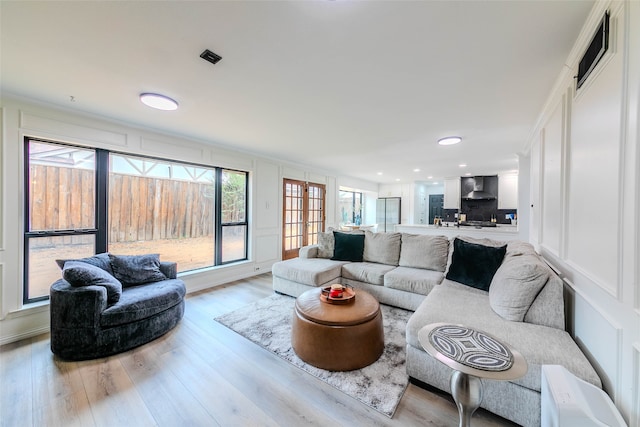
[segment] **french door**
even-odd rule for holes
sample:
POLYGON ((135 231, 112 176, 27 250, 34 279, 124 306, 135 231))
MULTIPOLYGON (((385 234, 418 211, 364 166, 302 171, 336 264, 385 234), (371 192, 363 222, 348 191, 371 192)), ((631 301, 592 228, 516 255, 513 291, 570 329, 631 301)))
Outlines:
POLYGON ((284 179, 283 196, 283 246, 282 259, 288 259, 298 257, 300 247, 317 243, 317 233, 325 229, 325 185, 288 179, 284 179))

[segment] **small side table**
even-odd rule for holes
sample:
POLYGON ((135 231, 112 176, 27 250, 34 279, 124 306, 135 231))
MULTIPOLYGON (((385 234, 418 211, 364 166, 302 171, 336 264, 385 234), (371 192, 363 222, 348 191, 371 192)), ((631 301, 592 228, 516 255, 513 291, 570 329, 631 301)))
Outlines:
POLYGON ((451 392, 458 409, 460 417, 459 427, 466 427, 470 426, 471 417, 482 401, 483 395, 483 389, 481 378, 496 380, 511 380, 519 378, 525 375, 528 369, 527 362, 520 353, 504 344, 494 337, 482 331, 461 325, 456 325, 444 323, 434 323, 423 327, 418 334, 418 339, 423 348, 432 356, 454 370, 450 379, 451 392))

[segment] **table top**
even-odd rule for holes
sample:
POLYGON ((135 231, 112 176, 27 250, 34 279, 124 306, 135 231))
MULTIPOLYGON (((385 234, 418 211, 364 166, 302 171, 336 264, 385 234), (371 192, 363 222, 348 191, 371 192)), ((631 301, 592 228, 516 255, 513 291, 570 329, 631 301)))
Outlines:
POLYGON ((418 332, 418 339, 420 343, 427 352, 441 362, 450 367, 461 372, 483 378, 498 380, 511 380, 519 378, 525 375, 528 369, 527 362, 521 354, 496 338, 482 331, 462 325, 458 325, 443 323, 435 323, 426 326, 418 332))
POLYGON ((361 324, 374 318, 380 310, 378 301, 370 294, 364 290, 356 289, 354 301, 350 303, 337 305, 321 301, 320 296, 321 292, 321 288, 317 287, 307 291, 300 295, 296 300, 295 307, 299 314, 308 320, 316 323, 333 326, 345 326, 361 324))

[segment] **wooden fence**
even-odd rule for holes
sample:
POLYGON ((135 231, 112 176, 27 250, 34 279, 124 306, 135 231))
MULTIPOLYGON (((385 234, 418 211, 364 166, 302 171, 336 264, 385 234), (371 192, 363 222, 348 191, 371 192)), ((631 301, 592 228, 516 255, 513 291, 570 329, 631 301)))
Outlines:
MULTIPOLYGON (((213 183, 204 183, 115 174, 111 174, 109 184, 109 241, 114 242, 203 237, 214 236, 214 212, 213 183)), ((52 166, 31 165, 31 230, 73 229, 94 228, 94 212, 95 176, 93 171, 52 166)))

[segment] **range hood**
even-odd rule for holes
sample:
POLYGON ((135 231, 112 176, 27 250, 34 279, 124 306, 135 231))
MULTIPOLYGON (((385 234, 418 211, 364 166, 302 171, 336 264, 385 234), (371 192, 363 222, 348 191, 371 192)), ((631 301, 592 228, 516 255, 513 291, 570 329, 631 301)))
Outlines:
POLYGON ((464 200, 495 200, 496 196, 488 192, 484 191, 484 177, 480 176, 473 177, 474 183, 473 191, 466 194, 461 198, 464 200))

